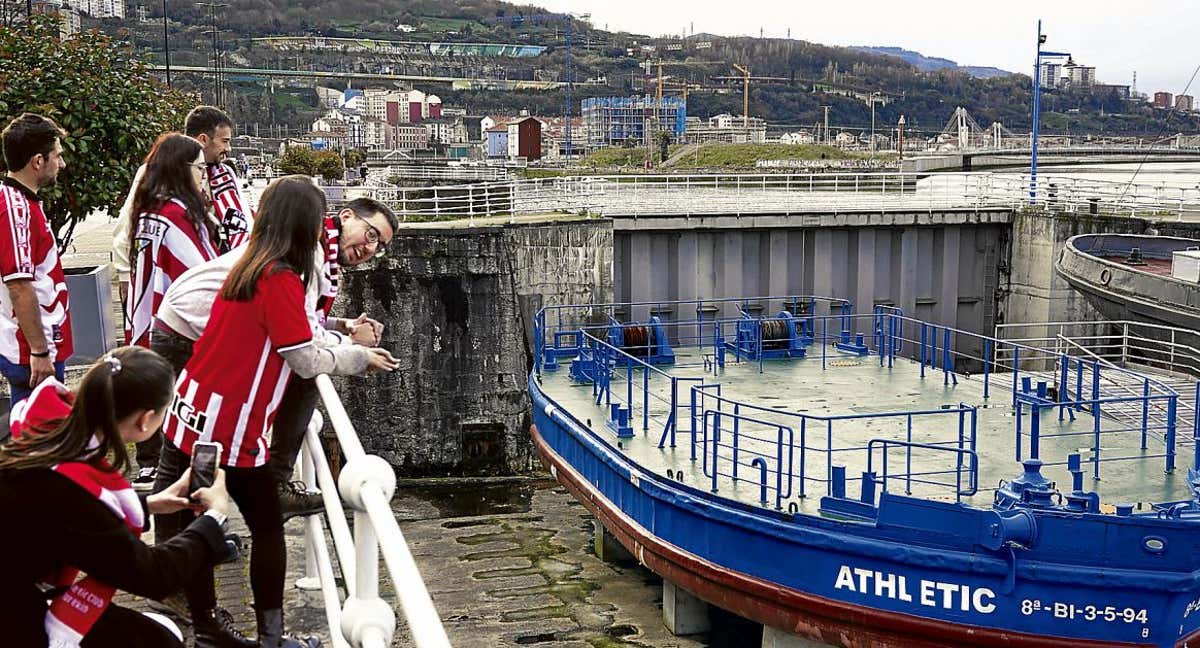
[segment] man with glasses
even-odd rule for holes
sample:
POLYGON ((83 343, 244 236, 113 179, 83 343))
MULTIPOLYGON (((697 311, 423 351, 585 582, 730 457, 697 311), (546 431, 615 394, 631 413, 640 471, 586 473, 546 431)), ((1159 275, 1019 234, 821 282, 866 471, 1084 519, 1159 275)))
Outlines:
MULTIPOLYGON (((381 323, 363 314, 353 320, 330 317, 337 294, 340 267, 351 267, 383 255, 399 224, 394 213, 381 202, 368 198, 360 198, 347 203, 338 213, 327 216, 323 268, 318 284, 315 311, 320 329, 347 336, 344 341, 373 347, 379 345, 383 328, 381 323)), ((292 481, 292 471, 301 448, 307 426, 316 407, 319 396, 314 379, 305 379, 293 374, 283 395, 274 421, 268 462, 278 482, 283 520, 298 515, 308 515, 320 512, 324 507, 320 492, 308 491, 302 482, 292 481)))
MULTIPOLYGON (((220 225, 221 242, 217 246, 222 253, 245 242, 252 227, 253 214, 248 203, 239 191, 238 179, 226 160, 232 149, 231 145, 234 122, 225 112, 216 107, 200 105, 188 113, 184 126, 185 134, 196 139, 202 145, 204 162, 193 167, 198 178, 207 178, 206 194, 212 202, 214 216, 220 225)), ((135 216, 132 212, 135 193, 145 172, 144 163, 135 172, 134 180, 113 230, 112 264, 118 276, 118 288, 123 305, 129 285, 131 244, 129 223, 135 216)), ((137 491, 147 491, 153 487, 161 446, 161 435, 157 435, 137 444, 136 460, 140 470, 132 482, 137 491)))
MULTIPOLYGON (((384 325, 364 315, 352 319, 330 317, 330 312, 337 293, 339 268, 358 265, 382 255, 398 226, 398 220, 390 209, 376 200, 360 197, 325 219, 326 235, 314 259, 318 280, 311 283, 306 294, 306 307, 314 333, 314 343, 320 345, 355 344, 377 347, 384 325)), ((186 272, 175 281, 165 295, 157 313, 151 347, 180 368, 190 359, 192 342, 198 339, 207 323, 210 307, 225 278, 244 248, 236 249, 186 272)), ((302 483, 291 481, 292 471, 319 396, 314 380, 301 378, 293 374, 282 396, 273 425, 268 464, 277 478, 283 518, 316 513, 324 509, 320 493, 307 490, 302 483)))

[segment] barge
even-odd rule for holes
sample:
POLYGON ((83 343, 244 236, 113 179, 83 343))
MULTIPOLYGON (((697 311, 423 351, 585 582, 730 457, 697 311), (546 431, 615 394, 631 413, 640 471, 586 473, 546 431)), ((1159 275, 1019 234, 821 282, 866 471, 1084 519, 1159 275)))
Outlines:
POLYGON ((535 447, 553 474, 646 567, 706 602, 787 633, 846 647, 1023 646, 1035 647, 1200 646, 1200 478, 1194 413, 1169 383, 1114 363, 983 336, 907 317, 898 307, 878 306, 859 314, 847 300, 812 295, 673 302, 546 307, 535 320, 535 365, 529 377, 535 447))

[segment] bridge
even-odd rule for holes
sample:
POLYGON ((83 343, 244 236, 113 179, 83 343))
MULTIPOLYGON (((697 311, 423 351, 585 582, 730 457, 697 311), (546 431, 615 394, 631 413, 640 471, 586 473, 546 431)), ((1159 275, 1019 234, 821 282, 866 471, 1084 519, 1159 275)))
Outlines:
MULTIPOLYGON (((1134 162, 1151 161, 1193 162, 1200 161, 1200 146, 1195 145, 1174 147, 1162 146, 1146 147, 1108 145, 1094 146, 1039 147, 1039 165, 1070 164, 1082 162, 1134 162)), ((946 171, 970 171, 983 168, 1029 166, 1031 157, 1031 147, 1015 148, 994 148, 941 152, 927 155, 918 155, 902 160, 902 170, 909 172, 946 171)))
MULTIPOLYGON (((290 78, 353 79, 371 81, 403 81, 415 83, 443 83, 480 89, 509 90, 551 90, 566 86, 564 82, 554 81, 514 80, 421 75, 398 74, 346 71, 293 70, 266 68, 223 67, 215 68, 208 66, 182 66, 174 65, 169 69, 175 73, 191 73, 207 75, 220 74, 226 76, 237 76, 255 78, 285 77, 290 78)), ((165 73, 166 67, 159 65, 152 65, 151 70, 165 73)), ((574 81, 573 85, 595 85, 589 82, 574 81)))

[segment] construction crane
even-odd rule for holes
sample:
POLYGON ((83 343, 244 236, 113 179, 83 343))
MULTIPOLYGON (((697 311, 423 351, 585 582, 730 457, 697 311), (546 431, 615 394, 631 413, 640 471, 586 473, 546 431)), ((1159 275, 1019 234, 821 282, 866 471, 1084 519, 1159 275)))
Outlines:
POLYGON ((751 74, 749 68, 734 63, 732 66, 743 74, 743 127, 748 129, 748 107, 749 85, 751 74))
POLYGON ((565 50, 566 57, 564 74, 565 96, 563 117, 564 127, 564 148, 569 162, 573 151, 572 126, 571 120, 573 97, 573 68, 572 45, 573 23, 577 19, 586 21, 590 19, 591 14, 573 14, 568 12, 558 13, 535 14, 530 16, 520 15, 497 17, 486 19, 486 23, 506 23, 513 27, 528 23, 562 23, 564 28, 565 50))
POLYGON ((748 107, 749 87, 751 80, 776 81, 789 81, 789 79, 784 77, 752 76, 749 68, 735 63, 731 64, 742 75, 737 77, 730 76, 712 77, 717 80, 741 80, 743 83, 743 127, 748 129, 749 125, 748 107))

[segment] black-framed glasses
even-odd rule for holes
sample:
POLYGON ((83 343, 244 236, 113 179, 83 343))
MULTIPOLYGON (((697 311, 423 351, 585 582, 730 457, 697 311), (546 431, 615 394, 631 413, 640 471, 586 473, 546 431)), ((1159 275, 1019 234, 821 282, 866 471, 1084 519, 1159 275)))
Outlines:
POLYGON ((366 236, 368 244, 375 245, 376 249, 373 256, 377 258, 385 255, 386 251, 386 245, 383 241, 382 232, 373 224, 370 221, 356 213, 355 217, 363 221, 367 227, 366 236))

